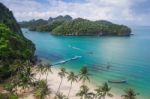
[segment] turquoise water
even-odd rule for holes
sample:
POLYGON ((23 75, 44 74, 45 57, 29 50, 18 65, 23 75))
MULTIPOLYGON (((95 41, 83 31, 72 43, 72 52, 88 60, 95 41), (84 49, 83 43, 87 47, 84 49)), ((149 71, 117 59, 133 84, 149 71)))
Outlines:
POLYGON ((45 60, 54 64, 60 62, 64 60, 70 59, 76 56, 80 56, 79 58, 75 60, 71 60, 62 65, 66 67, 67 68, 75 71, 79 71, 80 68, 85 65, 88 66, 91 74, 91 78, 93 82, 94 83, 98 85, 109 80, 127 80, 127 84, 109 84, 111 85, 114 92, 122 94, 123 90, 126 88, 130 87, 134 89, 138 92, 140 93, 139 99, 150 99, 150 27, 132 27, 133 32, 132 32, 134 35, 130 37, 104 37, 74 36, 53 36, 46 32, 35 32, 29 31, 26 29, 22 29, 23 32, 26 37, 34 42, 36 46, 36 53, 39 57, 40 58, 45 60), (106 68, 107 64, 111 64, 110 69, 106 68))

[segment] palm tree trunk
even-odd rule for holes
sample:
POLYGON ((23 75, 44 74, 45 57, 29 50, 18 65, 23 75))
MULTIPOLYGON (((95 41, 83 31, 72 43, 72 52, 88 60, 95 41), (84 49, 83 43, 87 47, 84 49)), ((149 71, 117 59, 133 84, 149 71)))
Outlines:
POLYGON ((83 96, 80 98, 83 99, 83 96))
POLYGON ((72 86, 72 82, 71 81, 71 85, 69 90, 68 97, 68 99, 71 91, 72 86))
POLYGON ((46 81, 47 81, 48 73, 47 71, 46 77, 46 81))
POLYGON ((105 99, 105 96, 103 96, 103 99, 105 99))
POLYGON ((60 83, 57 91, 56 94, 59 92, 60 88, 60 87, 62 83, 63 78, 61 78, 61 82, 60 83))
POLYGON ((41 78, 41 74, 40 72, 39 79, 40 81, 41 78))

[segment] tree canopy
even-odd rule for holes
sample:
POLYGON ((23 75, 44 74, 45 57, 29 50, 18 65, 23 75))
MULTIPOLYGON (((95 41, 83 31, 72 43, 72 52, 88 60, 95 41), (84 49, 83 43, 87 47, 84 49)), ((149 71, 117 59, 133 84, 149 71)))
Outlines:
POLYGON ((27 59, 31 58, 34 50, 34 48, 33 48, 30 46, 28 46, 32 44, 31 41, 25 39, 25 38, 18 34, 11 31, 6 25, 2 24, 0 24, 0 38, 1 36, 0 41, 0 59, 4 60, 5 59, 27 59))
POLYGON ((114 24, 110 22, 106 21, 92 21, 80 18, 78 18, 71 21, 68 21, 63 23, 54 29, 53 28, 53 33, 57 35, 100 35, 98 36, 106 35, 110 35, 125 36, 129 36, 131 32, 130 28, 126 27, 128 26, 114 24))
POLYGON ((1 3, 0 4, 0 81, 4 78, 8 78, 6 77, 10 76, 10 69, 11 65, 14 61, 14 60, 18 59, 23 61, 26 60, 30 60, 33 55, 34 55, 35 47, 33 43, 29 40, 24 37, 18 24, 16 20, 13 15, 13 14, 6 6, 1 3))
POLYGON ((111 22, 105 20, 101 20, 93 21, 81 18, 72 19, 72 17, 68 15, 64 16, 59 16, 55 18, 51 18, 51 17, 47 20, 40 19, 38 20, 33 20, 24 22, 20 22, 20 26, 22 27, 29 28, 29 30, 36 31, 45 31, 50 32, 55 35, 88 35, 95 35, 102 36, 106 35, 125 36, 129 36, 131 32, 131 29, 128 27, 124 25, 121 25, 115 24, 111 22))

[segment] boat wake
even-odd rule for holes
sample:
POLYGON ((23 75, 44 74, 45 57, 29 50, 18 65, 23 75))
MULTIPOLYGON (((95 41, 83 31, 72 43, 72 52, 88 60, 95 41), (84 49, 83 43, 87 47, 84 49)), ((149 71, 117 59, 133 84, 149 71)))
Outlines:
POLYGON ((74 56, 74 57, 64 60, 54 63, 53 65, 65 64, 66 63, 73 60, 76 60, 82 57, 83 56, 74 56))

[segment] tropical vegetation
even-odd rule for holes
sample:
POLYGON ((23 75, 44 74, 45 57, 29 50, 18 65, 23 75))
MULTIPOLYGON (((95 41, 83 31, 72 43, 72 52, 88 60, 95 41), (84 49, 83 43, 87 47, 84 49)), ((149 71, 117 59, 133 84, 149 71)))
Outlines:
POLYGON ((34 31, 51 31, 55 28, 63 23, 63 22, 72 20, 72 17, 68 16, 70 15, 63 16, 59 15, 61 16, 58 16, 54 18, 51 17, 47 20, 40 19, 36 20, 32 19, 34 20, 28 21, 19 22, 20 26, 24 28, 29 28, 29 30, 34 31))
POLYGON ((73 73, 75 72, 70 72, 67 77, 69 79, 67 80, 71 82, 71 85, 69 89, 68 97, 69 97, 72 87, 73 82, 77 82, 78 80, 78 76, 73 73))
POLYGON ((32 31, 46 31, 51 33, 55 35, 78 35, 95 35, 102 36, 106 35, 125 36, 129 36, 131 32, 131 29, 128 27, 124 25, 121 25, 115 24, 111 22, 105 20, 101 20, 93 21, 81 18, 72 19, 72 17, 68 15, 64 16, 59 16, 55 18, 51 18, 51 16, 48 20, 38 19, 39 20, 24 21, 19 23, 21 27, 28 28, 32 31))
POLYGON ((67 73, 65 68, 63 66, 62 68, 61 66, 60 71, 58 74, 61 79, 58 89, 56 93, 56 94, 60 93, 60 91, 59 93, 60 89, 63 79, 66 75, 67 73))
POLYGON ((81 79, 84 85, 85 83, 85 81, 90 81, 89 74, 90 76, 87 66, 86 68, 85 66, 80 69, 79 78, 79 82, 81 79))
POLYGON ((35 47, 33 43, 29 40, 24 37, 18 24, 13 15, 11 11, 1 3, 0 4, 0 81, 2 81, 15 73, 12 68, 13 67, 12 64, 18 59, 22 61, 29 60, 34 56, 35 47))
POLYGON ((45 99, 47 96, 48 98, 51 93, 51 90, 48 88, 47 81, 43 80, 39 80, 37 83, 36 87, 34 91, 34 96, 38 99, 45 99))
MULTIPOLYGON (((52 93, 52 91, 49 87, 47 83, 48 83, 48 74, 53 72, 51 71, 52 64, 43 64, 42 62, 36 63, 38 64, 33 64, 32 59, 35 50, 34 46, 31 41, 27 40, 23 35, 14 17, 11 11, 1 3, 0 4, 0 99, 18 99, 23 96, 27 94, 24 93, 32 93, 36 99, 41 99, 50 98, 52 93), (44 78, 40 76, 44 74, 46 74, 45 78, 44 78), (39 74, 40 74, 39 78, 35 78, 37 77, 35 76, 39 74)), ((93 91, 86 85, 86 82, 90 81, 90 76, 91 76, 87 67, 83 66, 80 70, 78 74, 73 73, 75 72, 70 72, 68 73, 64 67, 61 67, 59 72, 58 75, 60 78, 60 82, 58 86, 57 92, 53 92, 55 93, 54 99, 66 99, 70 98, 71 89, 74 82, 82 81, 83 86, 80 86, 80 89, 76 95, 82 99, 105 99, 106 95, 111 97, 113 96, 110 91, 111 91, 111 87, 109 87, 108 83, 104 83, 103 85, 98 87, 93 91), (66 76, 67 78, 70 83, 70 88, 68 89, 68 93, 67 97, 63 92, 59 92, 62 85, 63 80, 66 76)), ((84 33, 89 32, 92 28, 94 32, 95 30, 95 23, 92 22, 88 20, 82 19, 78 19, 72 20, 71 16, 60 16, 56 18, 50 18, 49 20, 51 25, 53 24, 53 29, 51 29, 51 31, 55 31, 61 33, 61 29, 65 29, 62 31, 66 34, 71 32, 74 33, 84 33), (79 25, 83 28, 76 28, 79 27, 75 25, 79 25), (90 30, 86 29, 87 27, 91 27, 90 30), (57 20, 59 22, 55 24, 54 26, 54 24, 57 20), (71 27, 72 29, 71 31, 70 29, 71 27), (61 22, 63 23, 58 23, 61 22)), ((136 99, 139 94, 137 93, 132 89, 127 89, 122 97, 124 99, 136 99)), ((96 21, 97 25, 96 26, 103 23, 107 28, 109 28, 107 22, 103 21, 96 21)), ((119 33, 123 33, 129 29, 127 28, 122 28, 122 26, 120 31, 119 29, 119 32, 114 31, 114 33, 119 33)), ((109 32, 105 31, 101 33, 109 33, 110 31, 109 32)), ((45 21, 43 21, 43 24, 48 23, 45 21)), ((40 24, 40 21, 39 23, 36 24, 40 24)), ((108 23, 111 24, 113 23, 108 23)), ((110 29, 105 29, 108 30, 110 29)))
POLYGON ((122 99, 138 99, 135 97, 138 97, 136 96, 140 94, 138 93, 137 93, 132 89, 131 88, 124 90, 125 94, 121 96, 124 98, 122 99))
POLYGON ((96 35, 101 36, 108 35, 123 36, 129 36, 131 32, 130 28, 127 28, 129 27, 123 25, 119 25, 112 23, 108 21, 103 20, 97 21, 91 21, 86 19, 78 18, 76 19, 75 19, 71 21, 67 21, 58 26, 54 29, 53 29, 52 33, 56 35, 78 35, 76 36, 81 35, 96 35))

